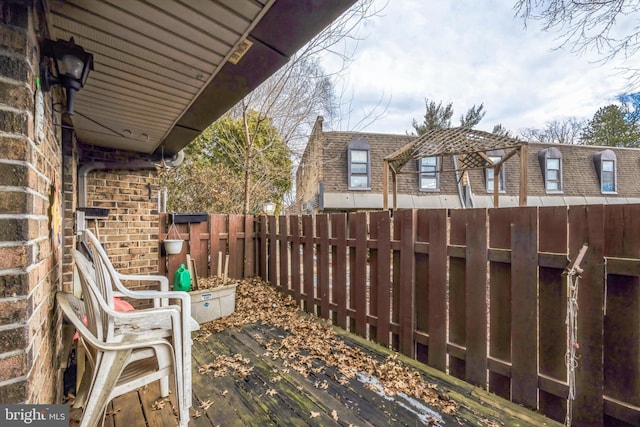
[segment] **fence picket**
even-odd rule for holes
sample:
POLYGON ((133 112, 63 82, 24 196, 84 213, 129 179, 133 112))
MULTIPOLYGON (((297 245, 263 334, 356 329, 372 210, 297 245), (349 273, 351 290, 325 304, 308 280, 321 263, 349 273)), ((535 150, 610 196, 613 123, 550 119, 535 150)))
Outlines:
MULTIPOLYGON (((551 379, 557 384, 565 384, 567 379, 564 359, 567 348, 567 328, 565 324, 567 309, 566 279, 562 274, 565 267, 568 263, 565 257, 559 267, 540 265, 538 273, 539 277, 539 368, 540 374, 551 379)), ((568 245, 567 238, 568 211, 567 207, 542 207, 538 209, 539 225, 539 251, 545 253, 566 254, 568 245)), ((561 422, 565 419, 568 388, 563 386, 559 393, 541 383, 539 393, 539 409, 549 417, 561 422)))
POLYGON ((331 231, 333 240, 332 251, 332 302, 336 307, 333 316, 333 323, 346 330, 347 320, 347 238, 346 214, 331 214, 331 231))
POLYGON ((289 261, 289 243, 288 238, 289 234, 287 224, 287 216, 279 216, 278 221, 279 224, 278 229, 278 258, 280 270, 279 277, 279 284, 281 292, 287 292, 290 288, 289 261))
POLYGON ((314 279, 315 273, 314 268, 315 264, 314 261, 315 253, 313 223, 313 216, 302 216, 303 233, 302 237, 303 247, 303 286, 305 298, 305 310, 309 313, 315 314, 315 292, 314 279))
MULTIPOLYGON (((490 328, 489 391, 509 400, 511 396, 511 373, 509 368, 512 360, 512 342, 511 338, 512 330, 512 267, 510 259, 496 259, 490 255, 490 328)), ((490 209, 489 214, 489 241, 490 251, 501 250, 512 250, 512 218, 515 212, 510 209, 490 209)))
POLYGON ((355 213, 348 216, 349 235, 350 239, 353 243, 349 250, 350 256, 349 285, 349 308, 355 310, 355 316, 350 316, 349 322, 351 331, 356 333, 361 336, 366 337, 367 291, 367 218, 366 213, 355 213))
POLYGON ((596 426, 603 425, 603 365, 602 361, 603 347, 603 284, 604 270, 603 260, 604 238, 604 208, 600 205, 570 206, 569 211, 569 255, 574 260, 583 244, 587 243, 589 247, 582 263, 583 273, 579 283, 578 318, 579 367, 576 371, 576 397, 573 407, 573 425, 596 426))
MULTIPOLYGON (((607 259, 606 315, 604 321, 604 394, 610 398, 626 402, 640 408, 640 277, 628 273, 631 269, 616 269, 616 265, 631 265, 629 259, 638 258, 640 252, 640 205, 614 205, 605 207, 605 234, 606 238, 605 255, 607 259)), ((632 425, 640 425, 640 413, 634 413, 621 407, 614 408, 610 400, 605 400, 605 413, 607 418, 614 416, 632 425)), ((612 424, 611 420, 605 420, 612 424)))
POLYGON ((415 280, 415 254, 416 214, 415 210, 403 210, 396 213, 396 219, 400 226, 399 241, 400 239, 400 261, 399 284, 399 346, 400 352, 410 357, 415 357, 414 341, 413 336, 415 325, 415 290, 414 286, 415 280))
POLYGON ((329 305, 330 299, 330 288, 329 255, 330 251, 329 242, 329 232, 328 215, 324 214, 320 215, 316 215, 316 227, 319 240, 317 247, 317 280, 318 292, 320 299, 320 307, 318 315, 323 318, 330 319, 329 305))
MULTIPOLYGON (((466 285, 466 265, 465 252, 458 250, 448 252, 449 258, 449 338, 447 349, 449 356, 449 373, 456 378, 465 379, 466 339, 467 335, 466 320, 466 304, 467 300, 466 285)), ((450 245, 464 246, 466 242, 466 214, 461 210, 452 210, 450 218, 450 245)))
POLYGON ((446 327, 447 309, 447 220, 447 210, 443 209, 426 211, 429 225, 428 284, 428 330, 429 336, 428 361, 429 365, 444 372, 446 371, 447 333, 446 327))
POLYGON ((534 410, 538 408, 538 363, 537 356, 538 352, 537 313, 538 280, 537 275, 538 250, 537 237, 538 233, 537 208, 533 207, 509 209, 514 218, 511 230, 512 253, 511 258, 511 281, 512 299, 511 306, 512 328, 511 332, 512 362, 512 401, 534 410))
POLYGON ((370 214, 370 234, 372 239, 376 242, 374 250, 370 251, 372 261, 370 265, 371 277, 371 308, 376 317, 376 323, 375 330, 371 333, 372 339, 384 346, 388 347, 390 342, 389 337, 390 329, 389 325, 390 321, 391 273, 390 255, 391 251, 390 240, 391 235, 390 222, 390 218, 388 212, 374 212, 370 214))
POLYGON ((467 333, 466 338, 465 381, 486 388, 487 368, 487 257, 487 209, 482 209, 466 210, 466 278, 465 282, 467 295, 466 304, 466 324, 467 333))
POLYGON ((299 217, 295 215, 291 215, 289 218, 290 223, 289 228, 291 236, 291 253, 290 257, 291 261, 291 286, 293 294, 293 298, 297 301, 300 301, 301 289, 301 283, 300 279, 301 273, 301 251, 300 236, 299 217))

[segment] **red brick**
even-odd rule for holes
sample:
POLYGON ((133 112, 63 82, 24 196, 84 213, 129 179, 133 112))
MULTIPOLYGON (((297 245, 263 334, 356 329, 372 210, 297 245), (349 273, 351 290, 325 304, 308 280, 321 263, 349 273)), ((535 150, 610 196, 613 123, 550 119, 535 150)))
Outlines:
MULTIPOLYGON (((23 322, 25 322, 27 317, 26 315, 27 311, 27 299, 21 299, 20 300, 0 302, 0 325, 5 325, 23 322)), ((0 373, 3 371, 0 367, 0 373)))
POLYGON ((7 247, 0 248, 0 269, 23 268, 29 265, 30 263, 28 247, 23 245, 19 246, 7 247))
POLYGON ((0 401, 4 404, 13 404, 22 403, 26 401, 27 395, 27 384, 26 379, 18 382, 6 385, 7 386, 0 387, 0 401))
POLYGON ((25 326, 14 328, 0 331, 0 354, 11 351, 23 349, 27 347, 27 342, 28 332, 25 326))
POLYGON ((26 375, 27 371, 27 366, 26 353, 21 354, 5 358, 0 360, 0 382, 6 381, 17 377, 26 375))

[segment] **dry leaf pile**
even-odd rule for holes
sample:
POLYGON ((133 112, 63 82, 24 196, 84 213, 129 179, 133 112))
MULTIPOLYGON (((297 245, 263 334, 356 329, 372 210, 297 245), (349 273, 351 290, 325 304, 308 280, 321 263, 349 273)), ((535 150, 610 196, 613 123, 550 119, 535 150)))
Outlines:
POLYGON ((198 290, 210 289, 219 288, 217 287, 227 286, 235 283, 239 283, 239 281, 233 280, 228 280, 225 282, 222 278, 214 276, 210 276, 212 277, 208 277, 202 278, 198 276, 197 281, 198 290))
MULTIPOLYGON (((268 284, 257 278, 251 278, 239 282, 236 291, 236 312, 230 316, 202 325, 202 330, 209 333, 259 322, 279 327, 288 332, 286 336, 264 343, 266 350, 265 357, 282 360, 286 368, 290 368, 306 376, 324 371, 326 367, 334 367, 339 375, 334 375, 334 379, 343 385, 360 373, 377 378, 388 395, 403 393, 421 400, 444 413, 451 414, 457 410, 457 403, 449 398, 446 394, 439 392, 436 386, 425 381, 420 373, 404 365, 394 356, 387 358, 384 362, 380 362, 358 349, 351 347, 338 337, 331 327, 320 322, 316 318, 299 314, 296 302, 289 296, 285 297, 268 284)), ((202 367, 204 372, 213 371, 218 372, 216 366, 202 367)), ((319 383, 318 388, 325 388, 325 384, 319 383)), ((205 335, 198 339, 206 339, 205 335)), ((211 365, 217 365, 215 360, 211 365)))

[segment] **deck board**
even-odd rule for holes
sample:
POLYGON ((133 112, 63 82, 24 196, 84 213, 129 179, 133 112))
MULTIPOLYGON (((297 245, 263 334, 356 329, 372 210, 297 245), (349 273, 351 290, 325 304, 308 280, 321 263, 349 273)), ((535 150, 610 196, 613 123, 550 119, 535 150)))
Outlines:
MULTIPOLYGON (((324 426, 328 425, 355 426, 407 426, 426 425, 425 416, 431 413, 414 400, 400 396, 385 396, 367 387, 358 377, 340 381, 342 376, 335 367, 327 366, 318 359, 313 359, 313 367, 306 376, 288 368, 284 360, 266 355, 266 342, 281 340, 287 333, 284 329, 261 323, 255 323, 205 335, 201 333, 195 337, 193 348, 193 406, 191 410, 190 427, 233 426, 324 426), (200 368, 209 365, 219 356, 233 357, 240 354, 253 369, 246 377, 239 376, 232 370, 221 376, 215 376, 213 372, 200 372, 200 368), (205 401, 211 405, 203 409, 205 401)), ((541 416, 409 359, 400 356, 409 365, 415 368, 441 391, 458 402, 459 408, 455 415, 439 414, 443 421, 440 425, 486 425, 525 426, 560 425, 541 416)), ((154 427, 173 427, 177 424, 174 410, 175 398, 173 392, 163 406, 155 403, 161 401, 158 384, 152 384, 114 400, 109 411, 116 414, 106 418, 113 427, 149 426, 154 427)), ((352 347, 360 350, 376 361, 382 362, 390 355, 390 351, 346 332, 335 329, 342 340, 352 347)))

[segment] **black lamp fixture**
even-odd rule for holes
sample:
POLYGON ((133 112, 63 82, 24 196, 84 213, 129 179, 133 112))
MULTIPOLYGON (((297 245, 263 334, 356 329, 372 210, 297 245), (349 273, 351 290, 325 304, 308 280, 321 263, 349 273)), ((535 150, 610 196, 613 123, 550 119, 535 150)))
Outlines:
POLYGON ((74 108, 75 93, 84 86, 88 77, 89 71, 93 70, 93 55, 85 51, 82 47, 75 44, 72 36, 69 41, 61 40, 54 41, 46 39, 43 44, 42 49, 42 58, 40 70, 42 90, 46 92, 50 91, 51 87, 57 84, 60 85, 66 89, 67 103, 67 114, 72 115, 74 108), (48 61, 43 58, 52 58, 55 70, 55 75, 52 75, 48 61))

